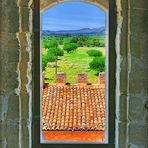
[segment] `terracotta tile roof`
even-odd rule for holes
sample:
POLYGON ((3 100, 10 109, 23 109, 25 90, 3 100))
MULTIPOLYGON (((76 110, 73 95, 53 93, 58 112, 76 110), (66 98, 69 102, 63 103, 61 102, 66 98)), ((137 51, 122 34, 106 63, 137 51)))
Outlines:
POLYGON ((105 110, 105 92, 104 88, 101 88, 97 85, 93 85, 81 86, 77 85, 63 86, 49 85, 43 90, 42 105, 42 130, 45 131, 58 131, 56 130, 65 131, 102 131, 104 130, 105 110))

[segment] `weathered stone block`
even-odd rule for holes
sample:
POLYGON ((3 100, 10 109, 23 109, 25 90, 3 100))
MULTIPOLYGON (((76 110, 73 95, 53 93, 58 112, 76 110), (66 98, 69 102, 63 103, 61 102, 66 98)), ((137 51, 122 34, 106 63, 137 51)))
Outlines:
POLYGON ((6 120, 7 113, 8 109, 8 96, 4 93, 6 92, 0 91, 0 110, 1 108, 0 117, 0 122, 2 122, 6 120))
POLYGON ((129 87, 129 92, 132 93, 140 93, 142 92, 147 93, 147 89, 148 87, 147 83, 148 79, 147 75, 148 77, 148 73, 147 64, 142 60, 144 59, 133 57, 135 56, 131 56, 131 67, 129 75, 129 82, 130 80, 129 87))
POLYGON ((21 31, 24 32, 29 32, 29 26, 30 28, 29 23, 30 25, 29 18, 29 10, 30 12, 29 8, 25 7, 21 7, 19 8, 20 10, 20 14, 18 15, 22 16, 20 18, 21 25, 20 23, 21 31))
POLYGON ((131 65, 132 65, 130 74, 129 75, 129 92, 132 93, 137 93, 135 94, 143 92, 147 93, 147 86, 148 88, 147 84, 148 80, 147 73, 147 68, 146 70, 144 66, 147 66, 140 63, 142 62, 137 62, 140 60, 132 58, 131 65))
POLYGON ((127 147, 132 148, 147 148, 147 146, 142 144, 141 145, 129 144, 129 146, 127 147))
POLYGON ((15 120, 11 119, 13 120, 9 120, 6 122, 6 126, 5 131, 7 136, 5 137, 7 137, 6 141, 7 143, 7 147, 10 148, 19 148, 19 124, 17 120, 15 120))
POLYGON ((2 21, 1 22, 0 32, 4 32, 15 33, 19 31, 19 12, 18 7, 11 7, 11 5, 10 6, 11 2, 8 4, 8 6, 7 7, 3 6, 1 7, 0 5, 0 17, 2 21))
POLYGON ((130 123, 128 126, 128 143, 131 143, 136 145, 147 144, 147 140, 148 132, 147 134, 148 129, 148 125, 146 124, 130 123))
POLYGON ((29 98, 30 100, 29 95, 30 94, 23 92, 22 91, 20 95, 21 99, 21 115, 22 119, 23 119, 27 120, 29 117, 29 98))
POLYGON ((4 93, 5 92, 7 88, 6 85, 6 81, 8 77, 8 74, 5 67, 2 65, 6 65, 8 63, 3 63, 5 62, 1 63, 0 64, 0 70, 1 68, 0 73, 1 78, 0 81, 0 91, 4 93), (3 76, 3 77, 2 78, 2 76, 3 76))
POLYGON ((121 56, 120 59, 121 57, 120 61, 117 61, 121 64, 119 65, 120 67, 119 71, 118 69, 119 75, 119 79, 120 87, 120 91, 121 95, 124 94, 126 94, 127 90, 127 57, 125 56, 121 56))
POLYGON ((17 3, 19 7, 28 7, 29 3, 31 0, 19 0, 21 1, 17 1, 19 2, 17 3))
POLYGON ((127 139, 126 135, 127 137, 126 132, 126 122, 123 123, 118 120, 116 120, 116 132, 115 130, 116 137, 115 142, 116 140, 116 148, 125 148, 126 146, 126 137, 127 139))
POLYGON ((18 87, 18 80, 17 67, 17 63, 9 63, 11 64, 5 63, 4 65, 0 65, 1 71, 1 75, 2 73, 3 77, 1 77, 1 84, 2 84, 4 85, 0 85, 0 90, 2 90, 6 92, 7 90, 7 92, 10 91, 14 91, 14 89, 18 87))
POLYGON ((28 120, 22 120, 22 123, 21 126, 22 124, 21 129, 21 144, 22 146, 20 147, 24 148, 29 147, 29 140, 30 136, 29 138, 30 134, 29 136, 30 132, 29 129, 30 131, 29 126, 28 120))
POLYGON ((148 6, 147 8, 148 4, 148 1, 146 0, 138 1, 140 0, 132 0, 130 1, 131 9, 145 9, 143 10, 147 9, 148 11, 148 6))
POLYGON ((14 62, 18 62, 19 60, 19 43, 15 33, 6 33, 2 32, 4 33, 0 33, 0 49, 1 47, 0 56, 1 60, 3 60, 3 62, 9 62, 7 63, 14 62))
POLYGON ((18 87, 18 78, 17 67, 17 63, 11 63, 9 64, 8 65, 7 70, 8 76, 7 83, 8 89, 9 87, 16 88, 18 87))
POLYGON ((130 38, 130 42, 131 52, 132 56, 136 57, 142 60, 147 60, 148 51, 146 50, 148 47, 148 43, 147 45, 148 39, 148 28, 144 26, 148 26, 148 9, 147 11, 143 10, 131 10, 131 19, 132 21, 130 23, 130 29, 131 33, 130 38), (135 19, 136 18, 138 19, 135 19))
POLYGON ((27 63, 25 63, 21 62, 20 64, 20 68, 21 78, 20 76, 21 82, 21 90, 25 92, 27 91, 27 87, 26 86, 28 82, 27 73, 27 63))
MULTIPOLYGON (((15 0, 0 0, 1 7, 2 5, 4 8, 11 7, 17 7, 17 1, 15 0)), ((6 9, 6 11, 7 11, 7 10, 6 9)))
POLYGON ((128 108, 129 112, 128 119, 132 122, 146 123, 145 124, 148 122, 148 113, 145 107, 144 107, 148 98, 147 94, 142 93, 140 94, 132 94, 134 95, 130 94, 129 97, 129 106, 128 104, 129 110, 128 108))
POLYGON ((23 63, 21 64, 26 64, 29 60, 29 54, 27 50, 27 49, 29 45, 27 44, 29 44, 28 41, 27 37, 27 33, 23 32, 18 34, 18 38, 20 46, 21 59, 19 60, 23 63))
POLYGON ((1 126, 0 131, 0 140, 1 138, 0 143, 0 148, 5 148, 7 144, 6 139, 6 135, 7 137, 5 130, 6 130, 6 126, 5 122, 0 122, 0 128, 1 126))
POLYGON ((117 119, 121 122, 126 122, 127 120, 127 113, 126 115, 127 107, 127 95, 125 94, 121 94, 120 97, 116 100, 116 104, 119 106, 116 106, 116 113, 117 119))
POLYGON ((9 96, 8 101, 8 108, 7 115, 7 119, 9 119, 16 120, 14 119, 19 120, 19 96, 13 94, 9 96))

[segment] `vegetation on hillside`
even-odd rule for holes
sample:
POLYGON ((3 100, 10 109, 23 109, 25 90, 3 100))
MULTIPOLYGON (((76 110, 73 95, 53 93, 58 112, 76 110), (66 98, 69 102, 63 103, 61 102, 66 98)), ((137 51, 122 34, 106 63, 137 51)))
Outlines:
POLYGON ((105 53, 104 48, 105 42, 104 37, 100 36, 49 36, 43 36, 42 39, 42 70, 44 71, 45 75, 45 82, 48 83, 55 83, 56 78, 56 75, 55 75, 57 71, 61 72, 65 72, 67 76, 67 82, 72 83, 77 83, 77 77, 78 73, 82 72, 86 72, 88 75, 88 82, 91 83, 97 83, 98 79, 97 75, 100 71, 104 71, 105 69, 105 53))

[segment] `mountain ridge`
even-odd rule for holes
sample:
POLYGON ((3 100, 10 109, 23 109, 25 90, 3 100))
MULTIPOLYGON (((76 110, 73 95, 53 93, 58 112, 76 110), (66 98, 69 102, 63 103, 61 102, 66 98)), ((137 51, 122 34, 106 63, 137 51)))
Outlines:
POLYGON ((44 30, 42 31, 42 35, 50 35, 48 36, 57 35, 105 35, 105 27, 100 27, 98 28, 84 28, 77 30, 62 30, 56 31, 44 30))

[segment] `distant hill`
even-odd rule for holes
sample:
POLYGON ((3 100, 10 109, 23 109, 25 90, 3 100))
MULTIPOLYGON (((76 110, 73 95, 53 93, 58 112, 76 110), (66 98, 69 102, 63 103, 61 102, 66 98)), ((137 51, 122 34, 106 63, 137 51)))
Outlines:
POLYGON ((57 35, 66 35, 64 36, 69 35, 105 35, 105 27, 101 27, 99 28, 95 28, 91 29, 89 28, 85 28, 78 30, 68 30, 54 31, 44 30, 42 31, 42 35, 50 35, 48 36, 57 35))

